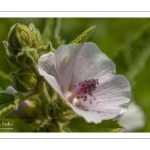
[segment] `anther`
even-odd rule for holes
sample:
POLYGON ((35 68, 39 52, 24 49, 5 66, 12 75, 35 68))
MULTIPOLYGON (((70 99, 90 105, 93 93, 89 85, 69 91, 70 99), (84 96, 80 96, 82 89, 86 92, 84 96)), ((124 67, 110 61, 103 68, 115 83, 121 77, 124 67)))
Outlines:
POLYGON ((77 97, 79 100, 80 98, 84 101, 86 101, 87 99, 86 93, 87 94, 91 96, 93 96, 92 92, 95 91, 95 90, 97 86, 98 85, 99 85, 98 79, 90 79, 92 80, 87 80, 80 82, 79 82, 78 86, 76 82, 74 85, 74 87, 78 88, 77 91, 78 96, 77 97))

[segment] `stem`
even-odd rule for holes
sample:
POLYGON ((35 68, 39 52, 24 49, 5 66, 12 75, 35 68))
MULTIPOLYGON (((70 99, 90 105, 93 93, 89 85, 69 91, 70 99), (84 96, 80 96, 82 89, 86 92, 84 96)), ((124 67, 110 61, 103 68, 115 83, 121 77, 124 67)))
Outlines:
POLYGON ((44 81, 43 85, 43 89, 42 93, 39 94, 40 99, 43 101, 42 104, 42 110, 44 110, 42 115, 46 118, 48 115, 46 110, 47 110, 48 103, 51 101, 51 98, 48 92, 46 87, 46 83, 44 81))
POLYGON ((51 100, 51 98, 48 92, 46 87, 46 83, 44 81, 44 87, 42 93, 40 95, 42 98, 44 102, 48 104, 51 100))
POLYGON ((52 121, 57 127, 58 132, 63 132, 61 124, 58 120, 52 120, 52 121))
POLYGON ((19 97, 20 101, 23 101, 33 96, 34 95, 38 94, 36 90, 34 90, 26 94, 21 94, 23 93, 19 92, 17 94, 19 97))

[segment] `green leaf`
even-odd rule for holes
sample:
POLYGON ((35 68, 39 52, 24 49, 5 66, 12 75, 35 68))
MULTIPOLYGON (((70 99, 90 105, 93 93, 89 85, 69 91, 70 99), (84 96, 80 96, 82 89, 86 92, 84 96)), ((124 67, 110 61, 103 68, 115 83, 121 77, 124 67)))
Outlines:
POLYGON ((117 122, 119 121, 113 120, 107 120, 100 122, 102 123, 97 124, 91 123, 87 123, 84 119, 80 117, 75 117, 77 118, 74 118, 66 123, 65 125, 64 123, 63 129, 64 131, 71 132, 117 132, 123 129, 123 127, 117 122))
POLYGON ((7 93, 1 92, 0 95, 0 118, 2 118, 9 114, 9 113, 15 109, 19 108, 18 107, 19 100, 17 96, 16 95, 12 95, 7 93))
POLYGON ((62 41, 61 38, 59 34, 61 26, 61 19, 59 18, 48 18, 50 19, 46 19, 48 20, 46 21, 44 29, 42 34, 42 38, 43 44, 47 44, 48 42, 49 41, 50 41, 55 49, 61 45, 65 43, 63 39, 62 41))
POLYGON ((5 73, 1 70, 0 71, 0 91, 5 90, 10 84, 10 80, 9 75, 5 73))
POLYGON ((70 43, 72 44, 76 43, 77 44, 81 44, 85 42, 90 36, 96 27, 95 25, 91 27, 86 30, 74 40, 70 43))

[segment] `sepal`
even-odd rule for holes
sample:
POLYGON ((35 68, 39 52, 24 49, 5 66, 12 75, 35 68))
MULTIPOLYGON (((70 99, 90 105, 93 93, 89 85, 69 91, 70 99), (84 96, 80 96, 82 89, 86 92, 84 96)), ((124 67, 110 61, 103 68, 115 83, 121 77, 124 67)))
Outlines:
POLYGON ((21 52, 19 53, 18 54, 16 57, 17 62, 20 66, 25 68, 26 67, 30 67, 36 65, 37 61, 38 61, 38 57, 37 52, 35 48, 33 48, 25 47, 27 48, 23 48, 21 52))
POLYGON ((11 73, 10 76, 12 80, 12 84, 11 82, 12 85, 15 89, 16 90, 23 93, 33 90, 34 90, 37 83, 37 77, 35 73, 30 69, 19 69, 18 71, 14 72, 11 73))
POLYGON ((62 117, 65 105, 62 100, 58 99, 56 100, 54 100, 50 101, 47 107, 47 111, 48 115, 54 119, 58 119, 62 117))

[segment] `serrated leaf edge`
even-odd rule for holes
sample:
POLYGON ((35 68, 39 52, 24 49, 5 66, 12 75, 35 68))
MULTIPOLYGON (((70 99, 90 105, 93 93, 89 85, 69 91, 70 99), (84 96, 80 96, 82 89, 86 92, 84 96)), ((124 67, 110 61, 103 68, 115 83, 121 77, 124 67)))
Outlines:
POLYGON ((14 97, 15 101, 14 99, 14 104, 15 105, 11 104, 3 109, 1 110, 0 111, 0 118, 3 117, 4 117, 8 114, 12 111, 17 109, 18 107, 19 100, 17 96, 15 94, 14 97), (7 112, 8 110, 8 113, 7 112), (6 115, 3 115, 4 114, 6 115))

